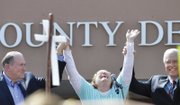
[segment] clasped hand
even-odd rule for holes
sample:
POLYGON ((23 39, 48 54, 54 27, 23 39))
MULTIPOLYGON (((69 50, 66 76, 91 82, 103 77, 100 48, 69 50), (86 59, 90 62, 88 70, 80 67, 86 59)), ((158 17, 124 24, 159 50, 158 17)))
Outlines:
POLYGON ((129 31, 131 30, 129 30, 127 31, 126 36, 127 42, 131 42, 130 43, 134 42, 134 40, 138 35, 140 32, 140 31, 136 29, 134 30, 129 31))

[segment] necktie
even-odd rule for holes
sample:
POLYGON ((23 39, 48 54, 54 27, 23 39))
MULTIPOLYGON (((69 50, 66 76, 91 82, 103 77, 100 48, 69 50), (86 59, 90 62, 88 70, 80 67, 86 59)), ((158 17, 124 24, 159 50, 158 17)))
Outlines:
POLYGON ((172 82, 169 90, 169 94, 172 99, 173 99, 175 86, 176 86, 176 81, 173 81, 173 84, 172 82))

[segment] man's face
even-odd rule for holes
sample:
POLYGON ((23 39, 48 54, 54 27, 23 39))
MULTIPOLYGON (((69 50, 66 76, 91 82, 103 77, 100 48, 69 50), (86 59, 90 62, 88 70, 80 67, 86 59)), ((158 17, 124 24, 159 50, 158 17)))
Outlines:
POLYGON ((15 82, 19 80, 22 80, 24 78, 25 68, 26 70, 25 65, 25 60, 23 56, 21 55, 16 55, 14 58, 14 62, 11 64, 9 64, 9 70, 8 71, 10 75, 9 75, 11 79, 15 82))
POLYGON ((172 77, 177 78, 178 76, 178 62, 177 57, 178 59, 177 54, 178 53, 169 53, 165 56, 164 63, 166 72, 172 77))

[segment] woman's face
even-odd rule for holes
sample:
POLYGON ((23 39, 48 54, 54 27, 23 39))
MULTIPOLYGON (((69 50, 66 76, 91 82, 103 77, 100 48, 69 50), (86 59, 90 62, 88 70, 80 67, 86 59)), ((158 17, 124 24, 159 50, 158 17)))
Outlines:
POLYGON ((108 84, 110 87, 111 83, 111 80, 112 82, 111 77, 111 73, 106 70, 100 70, 96 73, 95 78, 95 83, 98 87, 99 84, 108 84))

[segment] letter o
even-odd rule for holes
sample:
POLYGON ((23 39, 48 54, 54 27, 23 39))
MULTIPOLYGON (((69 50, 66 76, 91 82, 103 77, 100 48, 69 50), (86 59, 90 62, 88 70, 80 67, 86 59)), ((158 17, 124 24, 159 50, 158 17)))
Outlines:
POLYGON ((19 45, 22 39, 22 32, 20 28, 17 24, 13 23, 8 23, 2 26, 4 27, 1 28, 0 35, 0 40, 2 44, 6 47, 11 48, 15 47, 19 45), (15 43, 11 45, 8 45, 5 38, 5 32, 8 27, 14 27, 17 33, 17 37, 15 43))

